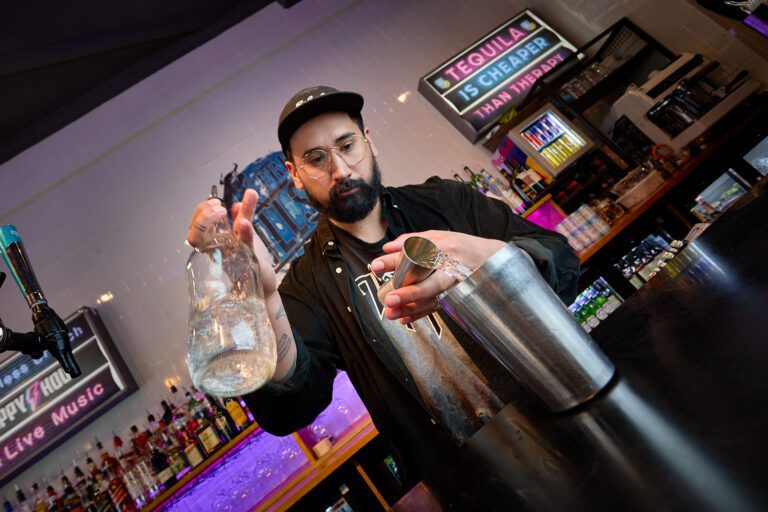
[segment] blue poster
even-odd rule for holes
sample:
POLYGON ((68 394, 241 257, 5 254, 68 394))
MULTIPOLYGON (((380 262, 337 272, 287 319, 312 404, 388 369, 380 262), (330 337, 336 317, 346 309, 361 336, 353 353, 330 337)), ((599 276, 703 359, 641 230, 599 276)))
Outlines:
POLYGON ((232 172, 222 179, 225 185, 224 199, 228 210, 233 203, 241 200, 244 192, 248 188, 255 189, 260 197, 253 220, 254 228, 272 255, 275 269, 278 273, 298 256, 303 253, 303 246, 317 224, 318 212, 309 205, 304 191, 296 188, 284 164, 285 158, 282 152, 274 152, 251 163, 240 173, 232 172))

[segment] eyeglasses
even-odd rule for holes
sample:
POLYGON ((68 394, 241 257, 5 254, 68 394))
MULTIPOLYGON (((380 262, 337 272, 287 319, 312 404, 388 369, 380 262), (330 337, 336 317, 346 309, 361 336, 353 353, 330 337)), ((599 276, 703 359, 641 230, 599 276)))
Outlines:
POLYGON ((331 151, 335 149, 339 156, 346 164, 350 166, 358 164, 366 158, 369 141, 364 137, 357 135, 352 135, 341 140, 338 146, 333 146, 326 149, 317 149, 310 151, 303 155, 301 168, 304 170, 308 177, 314 180, 318 180, 326 178, 330 176, 331 161, 331 151))

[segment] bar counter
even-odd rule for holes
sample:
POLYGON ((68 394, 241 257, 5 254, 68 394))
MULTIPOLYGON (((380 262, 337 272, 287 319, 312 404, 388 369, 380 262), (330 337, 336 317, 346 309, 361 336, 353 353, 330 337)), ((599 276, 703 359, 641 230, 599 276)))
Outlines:
POLYGON ((768 308, 768 188, 765 181, 741 199, 636 294, 592 332, 593 336, 616 366, 618 372, 609 386, 590 402, 566 413, 550 414, 523 390, 467 443, 456 460, 446 460, 446 470, 419 483, 396 504, 392 510, 530 510, 537 511, 652 510, 768 510, 768 443, 765 438, 768 422, 768 308))

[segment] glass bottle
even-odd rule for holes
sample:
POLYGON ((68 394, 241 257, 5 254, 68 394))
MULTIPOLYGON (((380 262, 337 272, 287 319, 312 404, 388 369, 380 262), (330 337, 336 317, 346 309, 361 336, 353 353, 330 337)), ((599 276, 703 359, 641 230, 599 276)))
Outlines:
POLYGON ((188 461, 192 467, 195 467, 204 461, 204 457, 195 439, 184 429, 179 432, 179 440, 183 448, 183 451, 188 461))
POLYGON ((225 401, 225 407, 233 421, 239 430, 241 430, 250 422, 238 399, 236 398, 227 398, 225 401))
POLYGON ((151 464, 159 483, 163 485, 167 488, 173 485, 176 481, 174 472, 170 465, 166 456, 156 447, 151 443, 149 444, 150 450, 151 464))
POLYGON ((25 511, 27 512, 31 510, 29 503, 27 503, 27 499, 22 489, 17 485, 15 486, 16 497, 18 501, 18 506, 19 510, 23 512, 25 511))
POLYGON ((197 412, 196 418, 197 424, 194 433, 202 446, 207 456, 209 456, 221 446, 222 446, 222 442, 215 429, 202 412, 197 412))
POLYGON ((236 431, 227 413, 214 398, 209 396, 208 400, 211 405, 211 408, 213 412, 213 423, 218 430, 224 437, 226 442, 232 440, 236 435, 236 431))
POLYGON ((172 436, 168 436, 165 432, 161 433, 162 448, 166 455, 172 470, 176 476, 190 466, 188 465, 181 449, 172 436))
POLYGON ((48 509, 46 504, 45 499, 39 486, 37 482, 32 484, 32 495, 33 509, 36 512, 46 512, 48 509))
MULTIPOLYGON (((190 256, 187 263, 187 280, 191 305, 190 312, 188 346, 188 365, 194 385, 205 392, 220 396, 240 395, 258 389, 270 380, 275 370, 277 357, 275 338, 265 304, 257 259, 251 250, 236 238, 226 218, 213 225, 206 233, 203 241, 190 256)), ((216 198, 216 187, 213 186, 210 198, 216 198)))

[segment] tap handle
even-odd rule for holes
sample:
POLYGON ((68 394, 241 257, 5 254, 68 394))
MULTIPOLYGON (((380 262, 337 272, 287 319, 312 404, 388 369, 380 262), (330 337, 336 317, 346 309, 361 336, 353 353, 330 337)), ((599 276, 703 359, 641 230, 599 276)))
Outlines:
POLYGON ((66 326, 61 318, 46 304, 38 304, 33 309, 34 332, 40 337, 44 348, 50 352, 57 360, 65 371, 73 377, 77 377, 82 373, 73 355, 66 326))
POLYGON ((0 248, 2 251, 2 255, 8 266, 20 290, 24 296, 30 308, 39 303, 45 303, 46 300, 35 275, 21 239, 15 226, 10 225, 0 227, 0 248))
POLYGON ((34 333, 38 336, 43 348, 49 351, 56 358, 67 373, 74 377, 80 376, 81 372, 73 356, 66 327, 63 321, 48 304, 35 275, 21 239, 15 226, 7 225, 0 227, 0 247, 3 256, 19 288, 33 313, 34 333))

